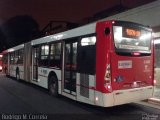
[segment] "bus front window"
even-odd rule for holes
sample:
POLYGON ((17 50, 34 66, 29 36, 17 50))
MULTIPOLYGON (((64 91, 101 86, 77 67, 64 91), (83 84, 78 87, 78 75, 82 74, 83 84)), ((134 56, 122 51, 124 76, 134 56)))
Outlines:
POLYGON ((121 51, 122 49, 123 53, 125 51, 132 51, 130 52, 138 51, 136 52, 141 51, 150 52, 151 46, 151 31, 149 31, 140 27, 135 27, 119 26, 113 26, 113 30, 114 36, 115 47, 117 51, 121 51))

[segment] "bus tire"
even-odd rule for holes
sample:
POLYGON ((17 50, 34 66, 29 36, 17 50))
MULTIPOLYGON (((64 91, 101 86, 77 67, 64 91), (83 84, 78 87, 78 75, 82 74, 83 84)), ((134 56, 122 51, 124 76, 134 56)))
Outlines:
POLYGON ((17 67, 16 74, 16 80, 20 80, 20 78, 19 69, 17 67))
POLYGON ((56 77, 52 76, 49 78, 49 85, 48 86, 50 95, 55 96, 53 97, 58 97, 58 79, 57 81, 56 77))

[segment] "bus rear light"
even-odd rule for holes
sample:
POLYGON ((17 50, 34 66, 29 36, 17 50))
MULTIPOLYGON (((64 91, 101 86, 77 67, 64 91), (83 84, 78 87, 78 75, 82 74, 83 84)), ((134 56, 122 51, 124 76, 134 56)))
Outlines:
POLYGON ((139 86, 141 85, 137 82, 133 82, 131 86, 133 88, 141 87, 139 86))
POLYGON ((107 71, 106 72, 105 78, 110 78, 110 73, 111 72, 107 71))
POLYGON ((2 66, 0 66, 0 70, 2 70, 2 66))
POLYGON ((139 56, 141 54, 138 52, 134 52, 130 54, 134 56, 139 56))
POLYGON ((111 82, 110 80, 106 80, 105 79, 104 84, 107 84, 111 82))
POLYGON ((110 92, 112 92, 112 88, 110 83, 106 83, 105 85, 104 83, 105 88, 110 92))
POLYGON ((105 79, 107 81, 111 81, 110 70, 110 64, 108 64, 106 68, 105 79))
POLYGON ((107 89, 111 89, 111 86, 110 85, 106 86, 109 88, 107 89))

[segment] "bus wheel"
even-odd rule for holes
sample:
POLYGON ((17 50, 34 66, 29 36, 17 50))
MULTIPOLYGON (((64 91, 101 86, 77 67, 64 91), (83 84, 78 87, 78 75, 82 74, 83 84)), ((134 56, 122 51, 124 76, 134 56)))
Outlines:
POLYGON ((20 76, 19 71, 18 69, 16 72, 16 80, 20 80, 20 76))
POLYGON ((58 80, 53 76, 51 76, 49 80, 49 85, 48 86, 50 94, 55 97, 58 97, 58 80))

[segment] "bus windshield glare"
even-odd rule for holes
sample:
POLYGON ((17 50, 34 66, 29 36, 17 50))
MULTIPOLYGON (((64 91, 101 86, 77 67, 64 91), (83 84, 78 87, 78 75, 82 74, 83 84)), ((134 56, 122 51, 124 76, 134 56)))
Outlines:
POLYGON ((145 30, 147 29, 133 27, 132 29, 132 27, 120 26, 113 26, 114 40, 116 49, 118 50, 122 50, 139 51, 144 51, 149 52, 151 48, 151 31, 145 30))

